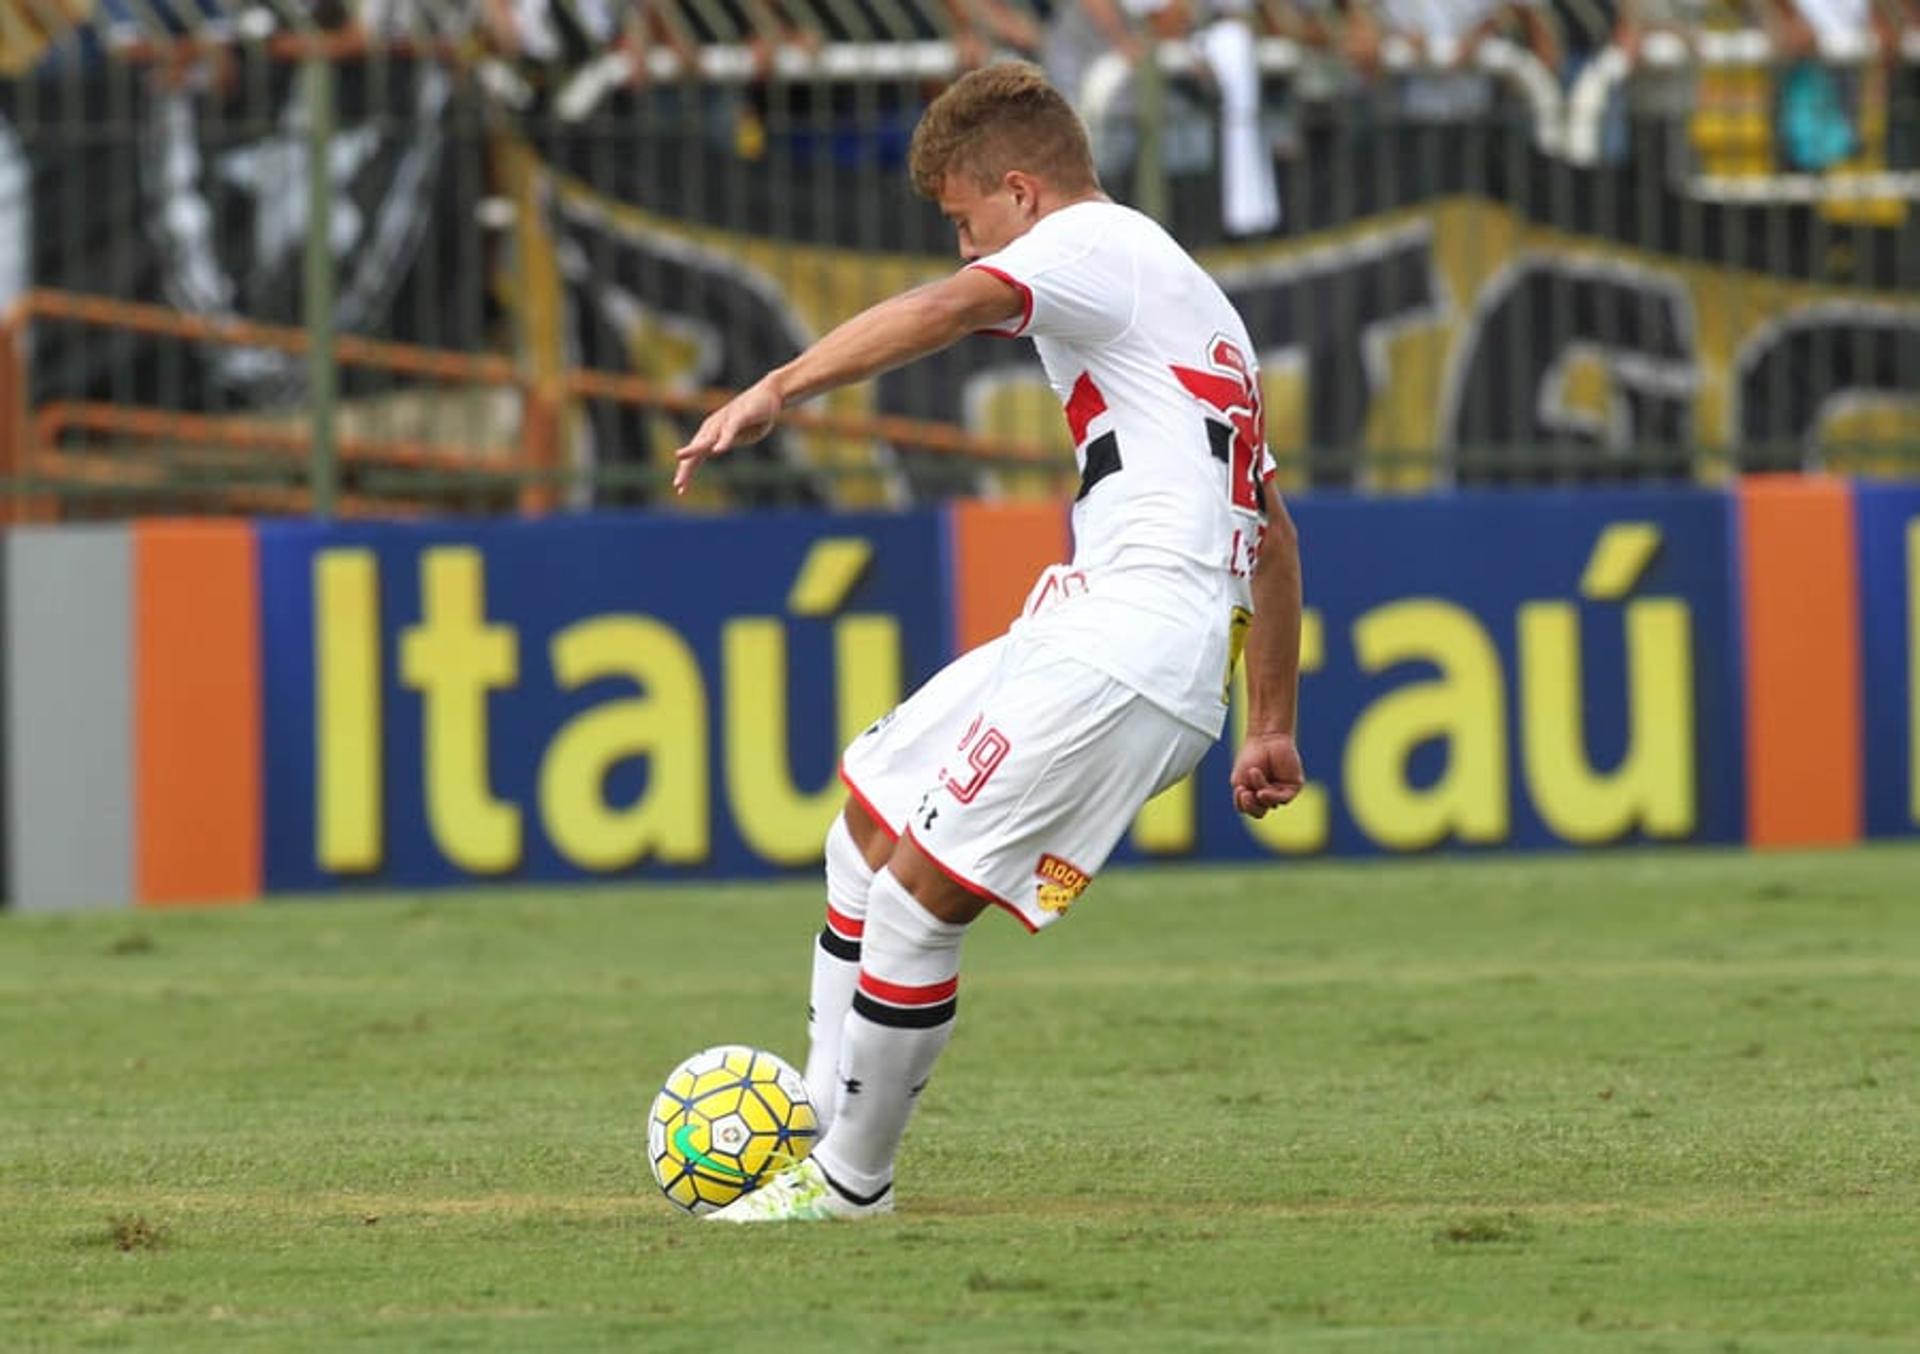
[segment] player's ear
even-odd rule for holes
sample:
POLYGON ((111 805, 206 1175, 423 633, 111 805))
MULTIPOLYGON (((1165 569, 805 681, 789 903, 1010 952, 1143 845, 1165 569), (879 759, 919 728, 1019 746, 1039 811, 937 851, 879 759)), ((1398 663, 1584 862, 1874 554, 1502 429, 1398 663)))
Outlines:
POLYGON ((1024 217, 1029 219, 1036 215, 1039 201, 1039 184, 1033 176, 1018 170, 1009 170, 1005 176, 1003 184, 1011 196, 1017 211, 1024 217))

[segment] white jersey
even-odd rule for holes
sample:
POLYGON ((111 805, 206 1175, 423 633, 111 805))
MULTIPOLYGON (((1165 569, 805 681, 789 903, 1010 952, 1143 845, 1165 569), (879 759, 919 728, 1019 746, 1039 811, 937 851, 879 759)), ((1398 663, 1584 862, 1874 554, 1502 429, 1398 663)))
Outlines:
POLYGON ((1251 607, 1249 577, 1264 531, 1261 485, 1271 477, 1255 352, 1243 322, 1216 283, 1156 222, 1111 202, 1086 202, 1053 211, 1003 250, 971 264, 1008 282, 1023 296, 1024 314, 1001 335, 1031 337, 1066 414, 1082 478, 1072 518, 1076 550, 1071 565, 1043 574, 1019 623, 1131 687, 1178 718, 1216 735, 1223 721, 1230 672, 1251 607))

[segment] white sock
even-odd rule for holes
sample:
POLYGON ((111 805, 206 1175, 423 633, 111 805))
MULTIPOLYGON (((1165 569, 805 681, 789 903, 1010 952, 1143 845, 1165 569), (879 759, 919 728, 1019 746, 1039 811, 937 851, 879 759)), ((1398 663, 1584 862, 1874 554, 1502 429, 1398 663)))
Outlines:
POLYGON ((826 839, 826 921, 813 949, 813 966, 808 1015, 809 1050, 804 1076, 823 1132, 832 1123, 840 1086, 838 1068, 843 1026, 854 995, 861 960, 863 932, 873 874, 842 817, 836 817, 826 839))
POLYGON ((887 869, 876 873, 870 890, 859 982, 846 1022, 841 1055, 842 1091, 836 1119, 814 1153, 831 1182, 858 1203, 883 1195, 890 1186, 896 1153, 914 1104, 952 1032, 956 1012, 959 951, 966 927, 938 920, 913 898, 887 869))

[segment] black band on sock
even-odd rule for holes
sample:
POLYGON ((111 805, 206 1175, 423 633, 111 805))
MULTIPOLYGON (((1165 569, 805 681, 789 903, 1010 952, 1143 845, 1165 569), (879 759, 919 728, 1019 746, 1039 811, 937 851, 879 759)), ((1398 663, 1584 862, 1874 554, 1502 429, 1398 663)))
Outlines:
POLYGON ((852 1011, 877 1024, 898 1028, 926 1029, 935 1027, 953 1020, 957 1011, 957 997, 932 1006, 918 1007, 902 1007, 892 1006, 875 1000, 863 992, 856 991, 852 1000, 852 1011))
POLYGON ((860 941, 848 939, 824 926, 819 936, 819 945, 822 950, 834 958, 844 961, 858 963, 861 957, 862 947, 860 941))
POLYGON ((820 1173, 830 1187, 845 1200, 853 1205, 863 1207, 877 1203, 889 1193, 892 1187, 891 1181, 872 1194, 864 1196, 854 1193, 832 1177, 821 1164, 820 1173))

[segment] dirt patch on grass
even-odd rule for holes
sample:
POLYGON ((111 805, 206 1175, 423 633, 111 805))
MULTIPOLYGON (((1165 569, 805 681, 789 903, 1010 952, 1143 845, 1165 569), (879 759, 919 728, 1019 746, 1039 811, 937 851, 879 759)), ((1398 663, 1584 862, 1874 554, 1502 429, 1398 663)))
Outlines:
POLYGON ((1523 1245, 1533 1238, 1532 1222, 1522 1214, 1509 1212, 1504 1214, 1474 1214, 1448 1224, 1435 1231, 1432 1239, 1437 1246, 1523 1245))
POLYGON ((166 1226, 149 1220, 144 1214, 121 1214, 108 1218, 108 1242, 117 1250, 124 1253, 157 1250, 166 1243, 168 1234, 166 1226))

